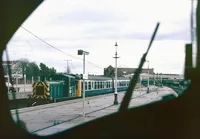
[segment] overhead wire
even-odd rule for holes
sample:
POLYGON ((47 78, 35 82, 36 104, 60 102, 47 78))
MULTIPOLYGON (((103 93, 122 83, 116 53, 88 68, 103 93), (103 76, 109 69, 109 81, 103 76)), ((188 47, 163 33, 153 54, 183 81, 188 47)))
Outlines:
MULTIPOLYGON (((55 49, 60 52, 71 57, 72 57, 76 59, 83 60, 83 59, 72 55, 65 52, 57 48, 51 44, 42 39, 27 29, 25 27, 21 26, 20 27, 32 35, 38 39, 52 48, 55 49)), ((103 69, 105 69, 89 61, 85 60, 86 62, 98 68, 103 69)))

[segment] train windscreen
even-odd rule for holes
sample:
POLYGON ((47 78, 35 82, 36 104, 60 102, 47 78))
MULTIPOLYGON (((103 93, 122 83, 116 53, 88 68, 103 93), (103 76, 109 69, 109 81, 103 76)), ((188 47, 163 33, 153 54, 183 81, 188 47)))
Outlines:
POLYGON ((37 86, 36 89, 36 95, 44 95, 44 86, 37 86))
MULTIPOLYGON (((124 97, 127 92, 131 80, 138 70, 138 67, 144 53, 146 57, 141 67, 140 75, 134 78, 135 87, 129 96, 130 102, 128 108, 138 107, 161 101, 168 96, 174 96, 175 99, 183 94, 190 84, 190 80, 186 79, 184 74, 186 51, 186 46, 191 38, 190 24, 191 22, 189 16, 191 8, 191 0, 148 0, 144 1, 134 0, 77 0, 73 1, 63 0, 45 0, 30 16, 19 28, 7 45, 2 58, 3 62, 4 76, 7 77, 6 82, 13 84, 14 89, 19 88, 17 93, 7 93, 10 100, 14 99, 13 95, 18 99, 20 108, 25 108, 31 110, 19 114, 20 120, 25 122, 28 130, 32 133, 40 135, 48 135, 69 129, 80 124, 117 112, 122 104, 124 97), (28 95, 31 95, 30 99, 34 98, 39 100, 34 106, 39 105, 40 100, 42 105, 33 109, 28 107, 21 100, 26 99, 28 95), (157 34, 153 35, 157 22, 160 23, 157 34), (152 35, 154 37, 153 41, 150 41, 152 35), (145 53, 148 50, 148 56, 145 53), (54 103, 48 104, 46 108, 46 103, 54 103), (147 49, 151 45, 151 49, 147 49), (8 70, 10 66, 11 71, 8 70)), ((187 50, 194 54, 195 42, 191 45, 187 45, 187 50)), ((11 101, 11 111, 15 106, 15 101, 11 101)), ((194 3, 194 10, 196 4, 197 0, 194 3)), ((195 41, 195 30, 193 35, 195 41)), ((9 85, 6 89, 11 89, 9 85)))

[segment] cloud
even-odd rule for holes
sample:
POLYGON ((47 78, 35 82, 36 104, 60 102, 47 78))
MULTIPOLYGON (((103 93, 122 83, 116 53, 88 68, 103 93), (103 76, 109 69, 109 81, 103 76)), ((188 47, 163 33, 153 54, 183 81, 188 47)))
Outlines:
MULTIPOLYGON (((86 63, 87 67, 86 71, 92 73, 103 73, 100 67, 104 68, 110 65, 114 66, 115 62, 113 57, 115 52, 115 42, 118 41, 118 53, 120 57, 117 64, 135 68, 138 66, 141 56, 146 50, 153 32, 156 24, 158 21, 161 23, 151 50, 147 58, 151 61, 151 65, 158 72, 166 71, 171 72, 182 72, 184 60, 184 46, 190 39, 190 10, 190 3, 186 0, 160 1, 134 1, 130 0, 116 1, 104 1, 106 0, 96 1, 87 0, 85 1, 72 1, 60 0, 59 3, 56 1, 46 1, 24 22, 23 26, 30 31, 42 39, 59 49, 69 54, 79 58, 83 57, 77 55, 77 50, 82 49, 91 53, 85 58, 94 64, 86 63)), ((63 61, 65 59, 71 59, 74 68, 73 72, 82 72, 82 61, 64 54, 52 48, 39 40, 21 28, 20 27, 8 45, 8 48, 11 59, 18 59, 22 57, 27 57, 32 61, 43 62, 52 67, 56 68, 60 71, 64 70, 65 65, 63 61)))
POLYGON ((81 24, 88 23, 99 22, 103 23, 110 22, 118 22, 124 19, 119 17, 111 13, 107 13, 102 11, 99 11, 95 10, 95 11, 87 9, 78 9, 80 10, 73 11, 66 13, 65 13, 60 16, 58 16, 52 19, 52 21, 49 21, 53 24, 81 24))

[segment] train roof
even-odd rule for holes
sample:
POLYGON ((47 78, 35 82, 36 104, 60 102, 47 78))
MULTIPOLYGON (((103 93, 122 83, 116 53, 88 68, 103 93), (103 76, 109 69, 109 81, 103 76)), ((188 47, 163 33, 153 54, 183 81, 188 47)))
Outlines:
POLYGON ((112 80, 112 78, 110 77, 99 75, 88 75, 88 80, 112 80))
MULTIPOLYGON (((88 80, 109 80, 116 79, 113 77, 114 78, 106 76, 102 75, 88 75, 88 80)), ((68 74, 62 73, 58 73, 56 74, 55 75, 55 76, 59 76, 71 78, 75 78, 81 75, 68 74)), ((118 77, 117 81, 118 80, 130 80, 130 78, 126 77, 118 77)))
MULTIPOLYGON (((112 78, 107 76, 99 75, 88 75, 88 80, 112 80, 112 78)), ((128 78, 118 77, 118 80, 131 80, 128 78)), ((114 77, 113 79, 115 79, 114 77)))
POLYGON ((61 76, 66 77, 75 78, 75 75, 71 74, 59 73, 57 73, 53 76, 61 76))

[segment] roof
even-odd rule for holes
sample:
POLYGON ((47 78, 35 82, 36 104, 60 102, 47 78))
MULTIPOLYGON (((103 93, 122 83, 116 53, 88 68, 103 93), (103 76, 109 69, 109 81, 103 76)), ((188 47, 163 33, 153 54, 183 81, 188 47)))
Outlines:
POLYGON ((88 80, 112 80, 112 78, 110 77, 105 76, 101 75, 96 75, 92 76, 94 75, 89 75, 88 78, 88 80))
POLYGON ((62 81, 47 81, 47 83, 52 84, 59 84, 64 82, 62 81))
MULTIPOLYGON (((112 80, 112 78, 110 77, 105 76, 101 75, 91 76, 90 74, 88 77, 88 80, 112 80)), ((128 78, 122 77, 118 77, 117 80, 131 80, 128 78)), ((115 79, 114 77, 113 79, 115 79)))
POLYGON ((66 77, 75 78, 75 76, 67 74, 61 74, 61 75, 66 77))
POLYGON ((62 76, 71 78, 75 78, 75 75, 62 73, 57 73, 53 76, 62 76))
POLYGON ((2 64, 5 65, 9 65, 7 64, 12 65, 13 65, 17 63, 19 61, 3 61, 2 64))

